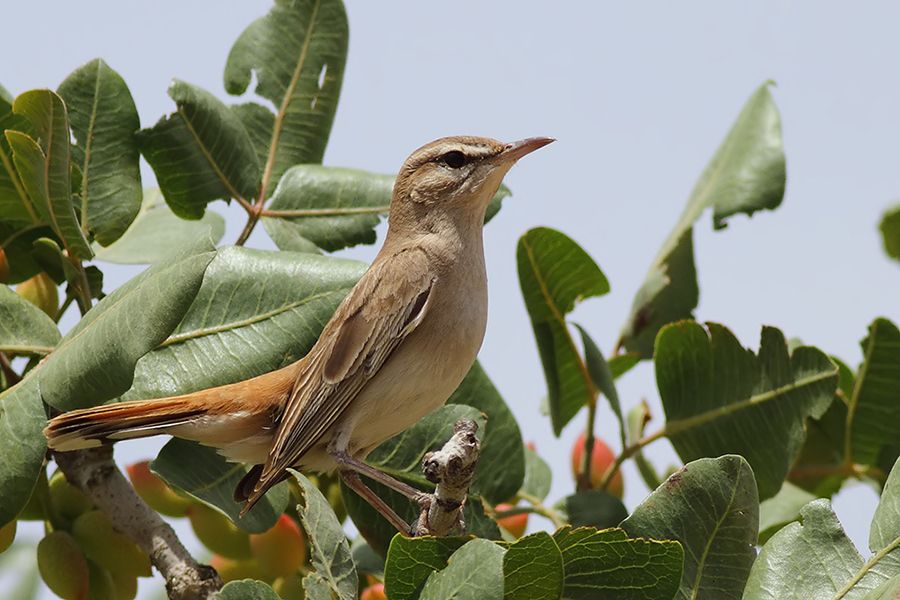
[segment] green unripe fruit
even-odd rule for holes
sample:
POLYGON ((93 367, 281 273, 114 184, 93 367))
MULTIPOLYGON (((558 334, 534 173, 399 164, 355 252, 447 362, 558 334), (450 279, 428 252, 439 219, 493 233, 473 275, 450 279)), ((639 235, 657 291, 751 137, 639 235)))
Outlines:
POLYGON ((305 561, 306 553, 303 535, 299 526, 290 516, 282 514, 272 528, 263 533, 250 535, 250 545, 253 556, 257 561, 268 579, 273 579, 286 576, 296 572, 305 561))
POLYGON ((252 558, 248 534, 235 526, 228 517, 205 505, 195 502, 188 510, 188 516, 194 532, 200 541, 210 550, 227 558, 239 560, 252 558))
POLYGON ((128 574, 118 573, 111 573, 115 588, 117 600, 133 600, 137 594, 138 584, 137 577, 128 574))
POLYGON ((13 520, 0 528, 0 554, 10 547, 15 538, 17 527, 17 521, 13 520))
POLYGON ((81 546, 88 558, 109 571, 136 576, 151 576, 149 557, 129 538, 115 530, 108 518, 103 512, 96 510, 81 514, 72 525, 72 534, 81 546))
POLYGON ((68 482, 61 471, 56 471, 49 481, 49 493, 50 501, 54 511, 68 521, 72 521, 82 514, 92 509, 93 505, 87 496, 79 489, 68 482))
POLYGON ((299 574, 295 573, 288 576, 279 578, 274 581, 272 585, 275 592, 279 595, 282 600, 305 600, 305 594, 302 585, 302 578, 299 574))
POLYGON ((117 594, 114 582, 110 572, 90 560, 88 561, 89 577, 89 587, 87 596, 87 600, 117 600, 117 594))
POLYGON ((59 307, 58 289, 55 283, 46 273, 39 273, 33 277, 19 284, 16 288, 16 293, 39 308, 46 314, 52 318, 54 318, 59 307))
POLYGON ((192 501, 179 494, 150 470, 148 461, 143 461, 126 467, 129 478, 136 491, 149 506, 161 514, 174 517, 185 517, 192 501))
POLYGON ((224 582, 227 582, 244 579, 253 579, 264 580, 266 579, 257 561, 253 559, 237 560, 227 558, 220 555, 213 555, 210 561, 210 565, 216 570, 224 582))
POLYGON ((89 571, 87 561, 84 554, 73 537, 64 531, 58 530, 47 535, 39 542, 37 550, 37 563, 41 577, 53 593, 65 600, 82 600, 87 596, 89 581, 89 571))

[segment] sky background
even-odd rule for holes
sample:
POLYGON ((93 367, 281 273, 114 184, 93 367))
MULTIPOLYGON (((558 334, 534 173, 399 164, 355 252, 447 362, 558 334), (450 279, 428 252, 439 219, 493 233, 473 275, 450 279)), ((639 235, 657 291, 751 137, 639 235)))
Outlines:
MULTIPOLYGON (((900 196, 900 69, 899 4, 825 2, 763 1, 752 3, 694 2, 560 3, 551 10, 546 2, 349 2, 350 46, 342 94, 324 163, 394 173, 411 150, 436 137, 455 134, 485 135, 508 141, 541 134, 559 141, 522 161, 505 180, 515 193, 485 233, 491 304, 488 328, 480 359, 517 416, 525 439, 533 441, 557 472, 550 500, 571 493, 568 452, 585 419, 580 414, 557 440, 537 409, 546 387, 516 275, 515 250, 518 237, 533 226, 552 226, 574 238, 592 255, 610 280, 612 293, 579 306, 574 316, 609 353, 650 263, 680 213, 696 179, 750 94, 767 78, 778 82, 772 93, 781 111, 788 170, 787 197, 777 211, 732 219, 727 230, 713 233, 708 212, 695 227, 695 252, 701 292, 697 318, 725 323, 745 345, 757 349, 760 327, 767 323, 856 365, 867 326, 877 315, 900 321, 900 268, 885 257, 877 230, 880 214, 900 196)), ((269 11, 270 1, 140 3, 85 0, 79 3, 15 3, 5 8, 5 44, 17 51, 0 64, 0 82, 14 94, 36 87, 56 88, 70 71, 96 57, 102 57, 128 82, 145 128, 174 108, 165 91, 173 76, 198 85, 231 103, 222 86, 222 70, 232 42, 251 21, 269 11)), ((852 539, 867 557, 868 524, 878 498, 869 487, 852 483, 835 498, 835 508, 852 539)), ((661 426, 653 368, 644 364, 620 380, 619 394, 627 408, 647 397, 661 426)), ((116 453, 122 463, 152 457, 163 441, 122 443, 116 453)), ((625 468, 627 506, 632 509, 648 492, 630 462, 625 468)), ((233 243, 243 223, 243 212, 219 202, 212 207, 229 219, 224 243, 233 243)), ((676 460, 667 441, 649 446, 647 453, 661 467, 676 460)), ((138 271, 103 264, 109 291, 138 271)), ((610 412, 601 410, 597 433, 611 443, 618 438, 610 412)), ((343 254, 370 261, 378 246, 356 248, 343 254)), ((248 245, 269 249, 272 245, 259 226, 248 245)), ((153 185, 152 172, 144 166, 145 185, 153 185)), ((38 537, 39 529, 26 529, 25 536, 38 537)))

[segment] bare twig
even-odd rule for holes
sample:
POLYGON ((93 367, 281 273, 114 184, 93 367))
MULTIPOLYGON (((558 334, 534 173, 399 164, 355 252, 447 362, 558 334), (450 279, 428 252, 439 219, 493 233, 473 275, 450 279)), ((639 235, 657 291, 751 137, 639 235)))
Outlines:
POLYGON ((454 425, 454 434, 440 450, 426 454, 422 464, 423 471, 428 480, 437 485, 430 499, 423 502, 423 507, 413 532, 416 535, 428 535, 445 536, 455 532, 464 532, 463 508, 474 474, 479 455, 480 445, 476 435, 477 425, 473 420, 461 419, 454 425))
POLYGON ((109 445, 72 452, 55 452, 55 460, 69 481, 84 491, 97 507, 107 515, 115 528, 132 539, 150 558, 151 562, 165 578, 169 598, 184 600, 198 600, 210 598, 221 588, 222 582, 215 570, 210 567, 198 564, 190 555, 177 537, 173 529, 143 502, 116 466, 112 459, 112 449, 109 445))

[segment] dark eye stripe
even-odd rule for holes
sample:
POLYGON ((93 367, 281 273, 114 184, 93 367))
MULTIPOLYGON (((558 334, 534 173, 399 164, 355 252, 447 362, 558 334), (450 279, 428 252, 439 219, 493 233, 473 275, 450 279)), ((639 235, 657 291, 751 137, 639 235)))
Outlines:
POLYGON ((438 160, 451 168, 456 169, 460 168, 468 162, 466 155, 459 151, 450 151, 440 156, 438 160))

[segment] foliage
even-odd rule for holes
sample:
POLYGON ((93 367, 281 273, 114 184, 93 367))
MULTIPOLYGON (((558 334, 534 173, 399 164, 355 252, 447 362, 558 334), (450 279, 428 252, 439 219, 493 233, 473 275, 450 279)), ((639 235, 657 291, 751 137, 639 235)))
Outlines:
MULTIPOLYGON (((445 443, 457 418, 477 421, 482 455, 464 512, 468 536, 406 539, 331 475, 298 474, 277 486, 243 519, 231 491, 248 470, 195 443, 173 439, 159 455, 133 484, 145 498, 165 499, 169 514, 188 518, 227 583, 219 598, 356 598, 364 585, 382 580, 391 599, 496 598, 887 598, 900 587, 900 402, 900 331, 889 319, 874 318, 861 344, 864 360, 855 370, 814 346, 788 343, 779 328, 764 326, 758 351, 747 349, 725 325, 692 321, 699 297, 692 228, 708 208, 718 230, 735 214, 777 209, 783 200, 786 174, 780 116, 767 81, 754 91, 705 169, 636 295, 613 354, 605 357, 588 330, 568 320, 578 303, 611 292, 605 273, 578 243, 560 231, 540 226, 521 235, 516 256, 520 284, 546 380, 548 425, 557 436, 586 408, 572 494, 548 501, 552 477, 569 467, 549 464, 524 443, 516 419, 480 363, 475 364, 448 404, 370 453, 369 463, 423 491, 433 489, 420 470, 422 456, 445 443), (847 540, 828 501, 848 479, 865 480, 882 491, 865 558, 847 540), (653 360, 665 423, 648 434, 649 408, 619 397, 615 383, 641 360, 653 360), (630 512, 608 489, 628 459, 634 459, 651 494, 630 512), (621 447, 611 464, 592 464, 596 418, 616 419, 621 447), (665 478, 641 451, 666 437, 684 464, 665 478), (258 556, 277 556, 287 538, 300 567, 287 574, 261 567, 258 556), (546 519, 518 538, 496 523, 520 515, 546 519), (349 541, 343 525, 348 516, 361 536, 349 541)), ((375 240, 375 228, 390 205, 393 176, 322 163, 340 95, 348 46, 348 24, 341 0, 276 0, 272 10, 241 33, 226 60, 223 88, 241 101, 230 105, 211 92, 177 79, 168 90, 175 108, 153 125, 142 128, 126 81, 100 58, 79 67, 57 88, 0 94, 0 275, 4 285, 39 276, 64 288, 63 299, 41 309, 28 302, 26 288, 0 287, 0 545, 9 546, 20 520, 43 521, 47 534, 36 549, 16 540, 0 558, 0 568, 18 570, 26 553, 54 591, 99 594, 110 584, 124 597, 147 572, 147 556, 109 524, 104 514, 58 473, 48 477, 42 428, 50 411, 183 393, 257 376, 302 358, 366 266, 328 253, 375 240), (248 216, 235 246, 219 246, 226 224, 208 205, 217 200, 239 203, 248 216), (102 262, 152 265, 117 290, 103 290, 102 262), (259 222, 280 250, 264 251, 242 247, 259 222), (160 189, 143 189, 139 158, 151 165, 160 189), (56 323, 75 306, 82 319, 66 333, 56 323)), ((879 227, 888 256, 898 258, 898 209, 886 212, 879 227)), ((398 493, 371 486, 402 517, 413 520, 418 509, 398 493)), ((37 569, 21 569, 22 598, 34 595, 37 569)), ((502 185, 491 205, 487 221, 511 192, 502 185)))

